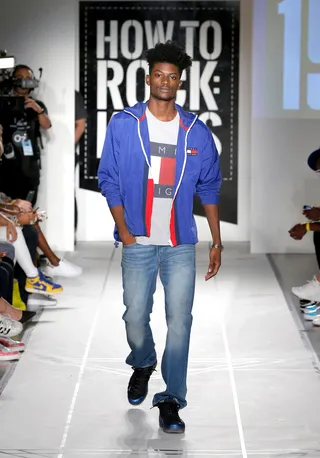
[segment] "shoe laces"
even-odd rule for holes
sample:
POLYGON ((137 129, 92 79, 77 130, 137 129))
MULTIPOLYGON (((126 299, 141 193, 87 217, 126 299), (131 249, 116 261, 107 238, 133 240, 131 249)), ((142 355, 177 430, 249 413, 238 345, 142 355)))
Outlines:
POLYGON ((41 270, 39 270, 39 276, 41 281, 46 282, 46 283, 51 285, 53 286, 55 285, 54 282, 49 279, 45 276, 41 270))
POLYGON ((6 332, 11 329, 12 325, 12 320, 3 316, 1 316, 0 319, 0 331, 2 330, 6 332))
POLYGON ((180 408, 179 404, 173 401, 169 401, 165 402, 162 402, 158 404, 158 406, 160 410, 162 415, 166 417, 170 417, 171 421, 176 423, 181 422, 181 420, 178 413, 180 408))
POLYGON ((150 377, 152 373, 155 369, 149 368, 132 368, 134 369, 134 373, 132 375, 130 382, 130 390, 139 390, 144 387, 145 382, 149 381, 150 377))

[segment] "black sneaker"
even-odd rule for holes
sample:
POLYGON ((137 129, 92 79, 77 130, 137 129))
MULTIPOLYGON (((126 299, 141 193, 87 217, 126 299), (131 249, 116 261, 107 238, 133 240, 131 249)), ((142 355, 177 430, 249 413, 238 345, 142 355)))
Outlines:
POLYGON ((310 304, 310 300, 302 299, 300 301, 300 306, 304 306, 308 304, 309 302, 310 304))
POLYGON ((131 377, 128 386, 127 394, 129 403, 136 406, 141 404, 145 399, 148 393, 148 384, 149 380, 157 365, 157 361, 153 366, 151 366, 144 368, 133 368, 134 372, 131 377))
POLYGON ((180 407, 174 400, 167 400, 162 402, 161 402, 156 405, 159 409, 159 425, 165 433, 182 434, 185 432, 185 424, 179 416, 178 412, 180 407))

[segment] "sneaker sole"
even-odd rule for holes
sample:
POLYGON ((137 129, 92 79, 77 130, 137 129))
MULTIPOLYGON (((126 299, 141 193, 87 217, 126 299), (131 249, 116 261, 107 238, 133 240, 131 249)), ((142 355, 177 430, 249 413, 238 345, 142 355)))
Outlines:
POLYGON ((161 419, 159 419, 159 426, 164 433, 169 434, 184 434, 185 432, 185 428, 181 429, 168 429, 164 428, 163 423, 161 419))
POLYGON ((9 347, 5 347, 12 351, 22 353, 25 351, 25 348, 9 347))
POLYGON ((148 392, 145 397, 144 396, 142 400, 136 400, 138 401, 132 400, 131 401, 129 397, 127 397, 127 398, 130 405, 134 406, 138 406, 142 404, 145 400, 147 396, 148 392))
POLYGON ((11 354, 0 356, 0 361, 10 361, 19 360, 21 355, 19 354, 21 353, 16 353, 18 354, 11 354))
POLYGON ((316 316, 310 316, 305 314, 304 316, 304 320, 307 321, 312 321, 316 318, 318 317, 316 316))
POLYGON ((26 287, 25 290, 30 293, 34 293, 49 296, 55 296, 62 293, 63 291, 64 290, 57 292, 53 292, 49 293, 46 291, 37 290, 26 287))
POLYGON ((130 405, 134 406, 138 406, 142 404, 145 400, 148 395, 148 391, 150 379, 152 375, 152 374, 156 369, 157 365, 157 361, 154 365, 154 368, 151 374, 148 382, 147 387, 146 393, 144 397, 143 396, 141 401, 139 401, 140 397, 139 399, 138 397, 138 401, 132 400, 130 400, 129 396, 127 391, 127 399, 130 405))
POLYGON ((11 349, 20 353, 23 353, 25 351, 25 347, 6 347, 10 349, 11 349))
POLYGON ((77 278, 81 276, 82 274, 82 273, 80 274, 74 275, 70 275, 54 274, 50 274, 50 277, 53 278, 77 278))
POLYGON ((40 307, 55 306, 57 305, 57 301, 47 301, 46 303, 46 300, 42 301, 38 300, 37 302, 31 302, 33 301, 28 302, 28 307, 40 307))

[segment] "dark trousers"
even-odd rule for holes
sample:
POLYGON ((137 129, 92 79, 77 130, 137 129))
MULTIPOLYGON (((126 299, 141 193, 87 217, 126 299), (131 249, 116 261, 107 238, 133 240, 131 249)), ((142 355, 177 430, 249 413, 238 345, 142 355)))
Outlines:
POLYGON ((316 230, 313 235, 314 244, 315 248, 315 251, 319 268, 320 270, 320 232, 316 232, 316 230))
MULTIPOLYGON (((35 261, 38 243, 38 233, 35 227, 28 225, 23 227, 22 231, 26 241, 32 260, 35 261)), ((19 285, 19 289, 21 298, 25 304, 27 304, 28 294, 25 290, 26 279, 26 275, 24 271, 23 271, 18 263, 16 263, 14 273, 15 277, 18 281, 19 285)))
POLYGON ((0 168, 0 175, 1 191, 13 199, 21 199, 26 200, 29 192, 32 191, 34 192, 34 196, 31 202, 33 207, 36 204, 38 192, 39 184, 39 172, 35 172, 33 178, 25 176, 21 169, 17 165, 15 160, 8 160, 4 159, 2 164, 0 168))
POLYGON ((13 260, 8 257, 3 257, 0 263, 0 297, 4 298, 8 303, 12 304, 13 287, 14 275, 14 265, 13 260))

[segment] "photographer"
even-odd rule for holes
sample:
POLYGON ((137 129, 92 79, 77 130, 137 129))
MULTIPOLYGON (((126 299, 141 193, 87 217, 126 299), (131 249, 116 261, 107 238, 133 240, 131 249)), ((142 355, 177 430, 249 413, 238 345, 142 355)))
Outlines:
POLYGON ((2 160, 3 150, 4 152, 3 143, 3 128, 1 124, 0 126, 0 161, 2 160))
POLYGON ((19 65, 14 68, 12 76, 13 86, 11 93, 12 96, 24 97, 24 111, 19 113, 15 113, 8 117, 0 113, 0 118, 3 125, 3 133, 4 155, 2 166, 0 168, 0 176, 1 190, 14 199, 26 199, 30 191, 33 191, 32 205, 36 204, 38 189, 40 182, 40 146, 39 144, 41 139, 40 128, 47 130, 51 127, 51 123, 46 106, 41 101, 33 99, 30 95, 31 89, 23 86, 22 82, 35 82, 33 71, 27 65, 19 65))

